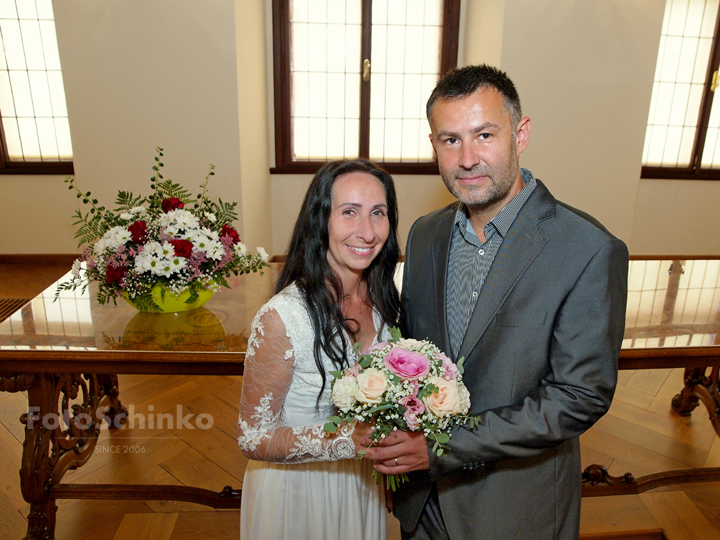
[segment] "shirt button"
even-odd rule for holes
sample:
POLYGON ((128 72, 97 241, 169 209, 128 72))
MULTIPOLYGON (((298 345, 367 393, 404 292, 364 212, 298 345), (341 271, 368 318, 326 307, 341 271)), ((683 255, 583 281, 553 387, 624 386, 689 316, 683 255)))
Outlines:
POLYGON ((484 251, 483 249, 479 249, 478 252, 478 254, 482 256, 483 254, 484 256, 484 251))
POLYGON ((477 291, 473 291, 472 295, 473 299, 477 299, 478 296, 478 292, 477 291))

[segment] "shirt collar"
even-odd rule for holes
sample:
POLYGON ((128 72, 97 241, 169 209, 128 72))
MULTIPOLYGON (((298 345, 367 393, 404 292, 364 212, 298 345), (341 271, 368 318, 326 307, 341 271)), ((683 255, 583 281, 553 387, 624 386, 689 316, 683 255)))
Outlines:
MULTIPOLYGON (((521 191, 489 222, 485 226, 486 237, 489 237, 493 229, 497 231, 503 238, 505 237, 520 210, 535 189, 537 183, 532 172, 525 168, 521 168, 520 172, 525 183, 525 185, 521 191)), ((461 232, 467 232, 477 237, 468 219, 466 206, 461 203, 456 213, 454 222, 461 232)))

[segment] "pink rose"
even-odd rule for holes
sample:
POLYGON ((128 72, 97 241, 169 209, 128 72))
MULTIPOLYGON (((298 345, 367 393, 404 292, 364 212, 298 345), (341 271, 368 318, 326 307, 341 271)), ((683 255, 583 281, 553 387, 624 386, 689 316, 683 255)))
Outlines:
POLYGON ((442 364, 444 372, 444 378, 451 380, 455 380, 459 374, 459 370, 456 364, 453 363, 452 360, 442 353, 437 356, 442 360, 442 364))
POLYGON ((403 379, 409 380, 418 379, 427 375, 429 371, 430 363, 428 358, 420 353, 411 351, 398 347, 394 347, 386 356, 384 360, 385 367, 391 372, 399 376, 403 379))
POLYGON ((180 208, 180 209, 184 208, 184 204, 178 197, 173 197, 168 199, 164 199, 161 203, 161 205, 163 212, 168 213, 173 210, 180 208))
POLYGON ((419 428, 418 415, 421 415, 425 410, 425 404, 415 396, 407 396, 400 399, 400 404, 407 408, 404 414, 404 419, 408 427, 412 431, 417 431, 419 428))
POLYGON ((360 364, 356 363, 350 368, 345 372, 345 376, 348 376, 357 378, 360 372, 361 368, 360 364))
POLYGON ((364 351, 361 352, 361 354, 370 354, 372 351, 386 347, 388 344, 388 342, 380 342, 374 344, 370 346, 364 351))

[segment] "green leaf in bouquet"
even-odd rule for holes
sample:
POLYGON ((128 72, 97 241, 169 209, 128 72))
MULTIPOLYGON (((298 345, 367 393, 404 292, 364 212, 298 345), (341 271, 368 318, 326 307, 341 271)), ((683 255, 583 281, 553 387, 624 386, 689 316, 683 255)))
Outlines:
POLYGON ((395 405, 392 403, 384 403, 379 405, 378 405, 371 408, 367 410, 367 413, 372 414, 376 412, 388 409, 393 407, 395 405))
POLYGON ((392 337, 391 342, 397 342, 400 338, 401 340, 402 336, 399 328, 395 327, 390 327, 389 330, 392 337))
POLYGON ((464 356, 459 359, 458 360, 456 363, 458 370, 461 375, 464 374, 464 364, 465 358, 464 356))
POLYGON ((335 379, 339 379, 343 377, 344 376, 344 372, 342 371, 331 371, 329 372, 335 379))
POLYGON ((360 358, 359 362, 360 366, 364 369, 366 369, 371 365, 372 357, 369 355, 361 355, 360 358))
POLYGON ((361 346, 360 342, 356 342, 355 344, 354 342, 352 349, 353 353, 357 354, 360 352, 360 348, 361 346))
POLYGON ((442 444, 446 444, 450 441, 450 436, 446 433, 440 432, 438 433, 433 433, 434 437, 430 437, 435 439, 438 443, 442 444))
POLYGON ((428 382, 425 386, 418 391, 418 398, 428 397, 432 394, 439 392, 439 387, 428 382))
POLYGON ((333 434, 337 432, 338 427, 335 423, 331 422, 326 422, 323 427, 325 431, 325 432, 329 433, 333 433, 333 434))

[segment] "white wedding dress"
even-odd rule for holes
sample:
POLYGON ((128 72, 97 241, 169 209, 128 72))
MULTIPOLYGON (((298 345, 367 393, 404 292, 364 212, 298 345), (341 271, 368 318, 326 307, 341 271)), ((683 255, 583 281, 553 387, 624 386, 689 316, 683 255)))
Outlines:
MULTIPOLYGON (((293 283, 261 308, 253 320, 245 363, 238 435, 240 448, 250 458, 242 485, 241 540, 384 540, 386 536, 386 519, 384 481, 377 485, 371 478, 372 467, 369 461, 356 459, 351 426, 347 426, 332 437, 325 437, 323 425, 336 410, 329 400, 332 377, 328 372, 337 369, 323 353, 326 375, 325 389, 318 402, 321 379, 313 354, 314 335, 311 322, 299 289, 293 283)), ((390 336, 378 314, 374 312, 375 342, 388 340, 390 336)))

